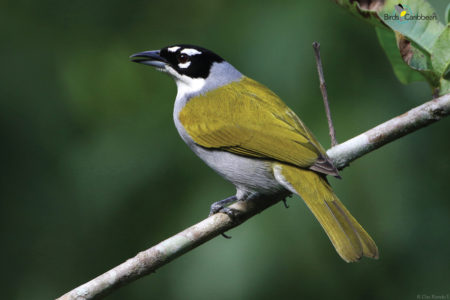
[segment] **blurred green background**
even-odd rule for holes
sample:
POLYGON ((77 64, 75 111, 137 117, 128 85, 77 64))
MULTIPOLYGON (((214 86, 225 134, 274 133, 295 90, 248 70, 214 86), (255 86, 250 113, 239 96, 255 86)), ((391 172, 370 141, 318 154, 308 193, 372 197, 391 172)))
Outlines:
MULTIPOLYGON (((179 138, 172 120, 172 109, 177 87, 170 78, 145 66, 128 62, 129 54, 177 43, 197 44, 217 52, 245 74, 269 86, 307 123, 325 147, 329 147, 329 139, 311 43, 316 40, 322 44, 322 54, 331 107, 339 141, 343 141, 430 99, 430 89, 424 82, 403 86, 396 79, 371 26, 353 17, 330 1, 52 1, 4 1, 0 4, 1 46, 1 94, 0 111, 2 188, 1 193, 1 281, 2 299, 52 299, 87 281, 160 241, 206 217, 211 203, 234 194, 234 188, 202 163, 179 138)), ((393 299, 416 299, 417 295, 450 294, 450 203, 448 194, 450 169, 449 118, 384 147, 358 160, 342 172, 343 181, 330 179, 337 193, 353 214, 374 238, 380 250, 380 259, 348 264, 339 258, 323 231, 299 198, 289 199, 289 210, 279 204, 230 232, 232 239, 216 238, 152 274, 113 293, 107 299, 393 299)), ((447 1, 431 1, 442 18, 447 1)))

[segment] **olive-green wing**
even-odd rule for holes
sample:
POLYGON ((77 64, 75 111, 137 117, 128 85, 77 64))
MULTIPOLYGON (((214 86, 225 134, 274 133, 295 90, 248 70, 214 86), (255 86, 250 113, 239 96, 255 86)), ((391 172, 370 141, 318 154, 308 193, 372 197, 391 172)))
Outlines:
POLYGON ((271 91, 264 86, 244 76, 240 81, 234 82, 188 101, 180 113, 179 118, 186 131, 197 144, 207 148, 217 148, 237 154, 259 158, 271 159, 284 162, 304 168, 310 168, 323 173, 336 175, 337 172, 328 159, 324 150, 311 133, 294 113, 271 91))

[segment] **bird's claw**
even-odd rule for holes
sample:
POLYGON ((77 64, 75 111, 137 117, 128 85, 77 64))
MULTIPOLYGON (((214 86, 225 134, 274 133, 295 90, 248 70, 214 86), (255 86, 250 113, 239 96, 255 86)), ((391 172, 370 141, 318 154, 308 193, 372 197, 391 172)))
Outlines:
POLYGON ((210 211, 209 216, 211 216, 217 213, 223 213, 230 217, 230 218, 234 220, 235 219, 237 215, 237 211, 231 208, 213 204, 211 207, 210 211))
POLYGON ((285 197, 283 200, 282 198, 283 205, 284 203, 285 208, 289 208, 289 205, 287 204, 287 200, 285 197))
POLYGON ((236 196, 232 196, 227 198, 216 202, 211 205, 210 210, 209 216, 210 216, 219 212, 225 208, 228 205, 233 202, 237 201, 237 200, 236 196))
POLYGON ((213 203, 211 206, 210 210, 209 215, 208 217, 213 215, 217 213, 223 209, 225 208, 223 206, 219 204, 213 203))
POLYGON ((218 211, 222 213, 223 213, 230 217, 233 220, 235 220, 237 216, 237 211, 234 209, 227 207, 223 207, 223 208, 218 211))
MULTIPOLYGON (((226 207, 221 206, 223 205, 213 204, 211 207, 210 211, 209 216, 213 215, 217 213, 223 213, 230 217, 233 220, 235 220, 236 216, 236 210, 226 207)), ((232 237, 224 233, 221 233, 222 236, 227 239, 231 239, 232 237)))

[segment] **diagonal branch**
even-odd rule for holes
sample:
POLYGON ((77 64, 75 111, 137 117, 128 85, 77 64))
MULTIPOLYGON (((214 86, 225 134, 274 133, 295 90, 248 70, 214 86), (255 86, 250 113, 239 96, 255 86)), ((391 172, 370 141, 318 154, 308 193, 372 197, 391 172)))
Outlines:
MULTIPOLYGON (((241 224, 248 219, 281 200, 282 199, 257 199, 259 200, 234 203, 231 207, 237 211, 236 219, 230 219, 226 214, 218 213, 171 237, 151 248, 140 253, 118 266, 58 298, 58 300, 77 300, 98 299, 119 287, 129 283, 149 274, 178 257, 226 231, 241 224)), ((417 107, 337 146, 330 149, 327 153, 338 168, 342 169, 352 161, 394 140, 437 121, 450 114, 450 94, 446 94, 417 107)))
POLYGON ((388 143, 435 122, 450 114, 450 93, 425 103, 403 114, 377 126, 339 145, 328 150, 327 153, 338 169, 342 169, 347 166, 351 162, 364 155, 388 143))

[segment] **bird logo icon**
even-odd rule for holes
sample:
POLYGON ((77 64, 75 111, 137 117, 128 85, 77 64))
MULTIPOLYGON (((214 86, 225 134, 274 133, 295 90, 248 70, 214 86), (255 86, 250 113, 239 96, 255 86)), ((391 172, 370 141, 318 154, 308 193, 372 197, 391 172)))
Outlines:
POLYGON ((395 9, 400 16, 400 17, 404 17, 405 16, 407 12, 406 9, 404 9, 403 5, 399 3, 398 5, 395 5, 395 9))
MULTIPOLYGON (((384 13, 384 21, 392 21, 401 24, 411 22, 415 23, 419 21, 436 20, 438 19, 436 13, 428 14, 425 15, 412 10, 407 4, 401 4, 399 3, 393 6, 392 14, 384 13)), ((417 8, 417 4, 416 6, 413 8, 417 8)))

